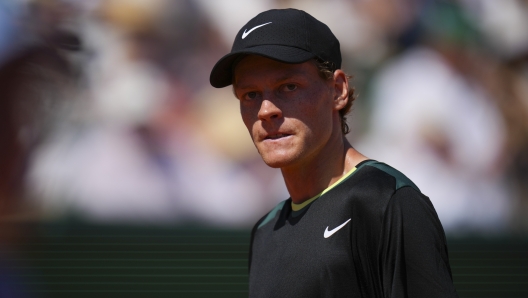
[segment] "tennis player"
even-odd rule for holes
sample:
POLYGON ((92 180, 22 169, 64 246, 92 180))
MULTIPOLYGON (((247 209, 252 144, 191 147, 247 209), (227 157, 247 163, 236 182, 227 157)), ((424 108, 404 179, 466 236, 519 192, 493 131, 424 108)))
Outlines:
POLYGON ((351 108, 354 96, 346 75, 341 69, 340 43, 328 27, 304 11, 286 9, 267 11, 259 14, 242 27, 235 38, 231 52, 219 60, 212 70, 210 81, 213 86, 219 88, 231 85, 239 101, 242 118, 258 151, 266 164, 281 171, 290 196, 257 222, 252 232, 249 266, 249 297, 417 297, 458 297, 453 284, 444 231, 432 204, 416 185, 401 173, 388 165, 368 158, 354 149, 345 137, 348 128, 345 117, 351 108))

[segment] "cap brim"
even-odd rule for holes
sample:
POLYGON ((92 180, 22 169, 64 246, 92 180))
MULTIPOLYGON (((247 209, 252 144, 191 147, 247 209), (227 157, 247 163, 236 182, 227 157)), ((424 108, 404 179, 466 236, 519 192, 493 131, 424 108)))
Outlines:
POLYGON ((297 48, 279 45, 261 45, 255 47, 247 48, 240 51, 232 52, 224 56, 216 63, 211 72, 210 78, 210 82, 213 87, 220 88, 228 86, 232 84, 233 72, 233 63, 242 55, 258 55, 282 62, 287 63, 301 63, 309 60, 315 57, 313 53, 297 48))

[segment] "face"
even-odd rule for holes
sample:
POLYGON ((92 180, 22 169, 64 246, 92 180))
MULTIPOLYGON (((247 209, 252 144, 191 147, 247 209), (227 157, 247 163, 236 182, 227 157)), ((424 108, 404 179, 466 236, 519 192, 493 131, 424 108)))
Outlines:
POLYGON ((248 130, 256 147, 263 159, 270 167, 283 168, 309 162, 317 158, 328 144, 331 137, 340 131, 339 117, 336 105, 336 92, 333 80, 325 80, 321 78, 314 63, 310 61, 300 64, 288 64, 258 56, 248 56, 238 63, 235 69, 233 87, 236 96, 239 100, 242 119, 248 130))

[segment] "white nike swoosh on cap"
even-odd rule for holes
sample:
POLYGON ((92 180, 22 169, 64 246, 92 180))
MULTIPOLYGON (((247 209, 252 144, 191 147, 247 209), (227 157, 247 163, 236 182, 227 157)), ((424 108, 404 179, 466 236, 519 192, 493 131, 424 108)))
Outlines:
POLYGON ((254 30, 258 28, 266 25, 271 23, 273 22, 267 22, 269 23, 262 24, 254 27, 247 32, 246 33, 246 28, 244 31, 242 35, 242 39, 244 39, 254 30))
POLYGON ((351 219, 352 218, 350 218, 342 224, 335 228, 329 231, 328 229, 329 227, 327 226, 324 232, 324 238, 329 238, 331 236, 346 225, 351 219))

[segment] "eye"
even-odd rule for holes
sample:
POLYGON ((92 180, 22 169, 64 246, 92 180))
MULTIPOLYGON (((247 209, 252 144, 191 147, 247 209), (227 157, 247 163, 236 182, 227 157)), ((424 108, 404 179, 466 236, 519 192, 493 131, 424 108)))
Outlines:
POLYGON ((241 100, 247 100, 249 101, 257 99, 258 95, 258 92, 252 91, 250 92, 244 93, 240 99, 241 100))
POLYGON ((243 97, 243 99, 248 100, 252 100, 256 98, 257 96, 257 92, 250 92, 246 93, 243 97))
POLYGON ((294 84, 285 84, 283 88, 285 92, 286 91, 293 91, 297 89, 297 86, 294 84))

